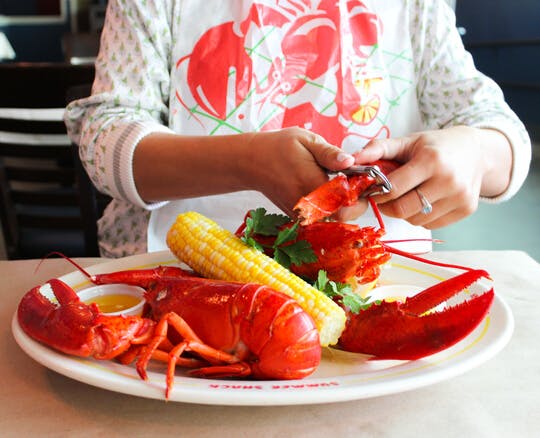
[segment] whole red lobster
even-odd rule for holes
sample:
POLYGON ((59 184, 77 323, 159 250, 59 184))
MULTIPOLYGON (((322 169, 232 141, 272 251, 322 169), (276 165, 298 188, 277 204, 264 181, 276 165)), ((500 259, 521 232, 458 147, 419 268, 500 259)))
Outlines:
POLYGON ((150 358, 168 362, 166 398, 173 386, 176 365, 194 368, 189 374, 203 377, 252 376, 258 379, 298 379, 310 375, 320 363, 321 349, 318 333, 312 318, 291 298, 266 286, 203 279, 177 267, 159 267, 155 269, 126 271, 91 276, 78 266, 96 284, 124 283, 145 287, 146 308, 144 317, 130 316, 109 316, 101 313, 95 304, 88 305, 80 301, 73 289, 59 279, 52 279, 47 283, 59 303, 54 303, 42 293, 44 286, 35 287, 23 296, 18 309, 18 321, 23 330, 31 337, 67 354, 98 359, 117 359, 126 364, 138 356, 136 367, 141 378, 146 379, 146 369, 150 358), (198 358, 181 356, 185 352, 196 353, 198 358))
MULTIPOLYGON (((436 262, 393 248, 381 240, 385 233, 384 224, 375 202, 368 197, 379 223, 379 227, 360 227, 356 225, 328 220, 340 207, 351 205, 377 182, 373 177, 366 175, 345 176, 342 172, 300 200, 295 207, 300 219, 296 241, 308 241, 317 259, 313 262, 290 266, 291 271, 304 278, 315 281, 320 270, 326 271, 328 279, 337 282, 346 282, 352 279, 361 284, 374 282, 378 279, 382 265, 390 259, 392 254, 397 254, 426 263, 464 270, 462 274, 427 289, 402 303, 383 301, 355 314, 347 308, 347 325, 339 340, 340 347, 348 351, 370 354, 380 359, 398 359, 413 360, 441 351, 456 343, 472 332, 488 313, 494 298, 493 289, 442 311, 430 311, 482 278, 490 278, 486 271, 436 262)), ((382 160, 372 164, 379 167, 384 174, 388 174, 397 168, 399 164, 392 161, 382 160)), ((265 235, 250 236, 268 247, 273 238, 265 235)), ((237 235, 244 233, 246 221, 238 228, 237 235)), ((293 226, 293 222, 282 226, 293 226)))

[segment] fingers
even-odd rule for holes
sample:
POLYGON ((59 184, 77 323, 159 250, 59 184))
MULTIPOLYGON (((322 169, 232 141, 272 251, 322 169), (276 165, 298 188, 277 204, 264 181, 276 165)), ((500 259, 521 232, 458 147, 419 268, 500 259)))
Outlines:
POLYGON ((465 218, 473 213, 478 207, 478 202, 477 197, 471 196, 467 191, 456 191, 450 196, 441 191, 437 186, 433 184, 425 183, 394 200, 379 205, 381 212, 389 216, 404 219, 414 225, 422 226, 428 229, 434 229, 446 226, 465 218), (431 211, 425 208, 428 203, 431 207, 431 211), (424 203, 421 198, 425 198, 424 203))
MULTIPOLYGON (((379 203, 379 196, 375 197, 381 211, 388 216, 405 219, 410 221, 412 218, 421 214, 423 206, 420 198, 416 190, 411 190, 396 199, 383 203, 379 203)), ((424 195, 432 207, 432 211, 436 200, 432 198, 430 202, 427 194, 424 195)))
POLYGON ((455 127, 442 130, 415 133, 399 138, 372 140, 364 149, 354 155, 357 163, 361 164, 382 159, 390 159, 400 162, 401 166, 387 175, 392 185, 392 189, 389 194, 379 195, 374 198, 379 205, 381 212, 389 216, 404 219, 415 225, 420 225, 430 229, 442 227, 463 219, 476 211, 483 182, 483 169, 485 158, 469 128, 455 127))
POLYGON ((409 160, 411 156, 411 147, 415 142, 418 136, 414 135, 396 138, 378 139, 371 140, 363 149, 356 153, 354 155, 358 164, 362 164, 372 162, 381 159, 396 160, 401 162, 405 162, 409 160))
POLYGON ((463 219, 473 213, 475 209, 457 208, 445 199, 437 202, 433 204, 433 212, 429 214, 418 213, 407 220, 414 225, 418 225, 428 229, 435 229, 447 226, 463 219))
POLYGON ((338 210, 338 212, 333 215, 334 219, 341 222, 351 221, 356 219, 364 213, 368 207, 368 202, 364 199, 360 199, 358 202, 350 206, 343 207, 338 210))
POLYGON ((385 203, 402 197, 406 195, 412 199, 416 196, 407 194, 423 183, 429 180, 431 175, 430 170, 427 166, 417 165, 414 160, 404 165, 399 167, 388 175, 388 179, 392 185, 392 190, 388 193, 377 197, 376 199, 378 203, 385 203))
POLYGON ((381 159, 386 159, 398 161, 404 164, 387 174, 387 176, 392 186, 392 190, 387 194, 376 196, 377 203, 383 204, 393 200, 400 199, 400 203, 395 203, 386 209, 396 209, 395 216, 400 217, 409 216, 417 206, 416 197, 414 194, 408 194, 418 186, 431 178, 432 168, 428 160, 423 159, 422 155, 416 157, 413 152, 416 148, 416 142, 419 136, 415 134, 405 137, 373 140, 361 151, 355 154, 356 161, 361 163, 372 162, 381 159))
POLYGON ((319 165, 324 168, 335 171, 342 170, 351 166, 354 164, 355 158, 350 154, 344 152, 339 148, 328 143, 320 136, 316 134, 310 133, 307 140, 304 144, 304 147, 309 150, 319 165))

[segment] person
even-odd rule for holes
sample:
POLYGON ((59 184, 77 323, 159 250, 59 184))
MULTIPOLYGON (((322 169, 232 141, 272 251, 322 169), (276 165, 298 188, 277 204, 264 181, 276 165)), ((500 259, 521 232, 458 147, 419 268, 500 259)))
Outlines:
MULTIPOLYGON (((501 202, 515 195, 527 175, 531 152, 530 140, 524 126, 505 102, 501 91, 493 81, 477 71, 456 30, 454 13, 443 0, 327 0, 249 1, 109 0, 91 96, 71 103, 66 109, 65 120, 71 139, 79 145, 81 158, 94 185, 114 198, 97 225, 102 257, 118 257, 166 248, 165 235, 176 214, 189 210, 199 211, 234 232, 249 209, 260 207, 293 215, 292 208, 298 199, 329 179, 326 173, 381 159, 397 160, 402 165, 388 176, 394 189, 388 194, 374 197, 385 217, 388 239, 429 238, 429 230, 450 224, 472 214, 480 201, 501 202)), ((365 199, 340 211, 336 218, 364 225, 375 225, 365 199)))

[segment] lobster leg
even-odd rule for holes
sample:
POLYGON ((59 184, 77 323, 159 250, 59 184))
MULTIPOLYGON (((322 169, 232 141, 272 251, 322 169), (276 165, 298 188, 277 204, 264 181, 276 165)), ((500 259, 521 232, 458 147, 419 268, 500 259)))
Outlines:
POLYGON ((240 359, 237 357, 220 350, 215 349, 205 344, 179 315, 173 312, 169 312, 162 317, 156 327, 153 338, 146 347, 139 358, 136 365, 137 370, 140 376, 143 380, 147 379, 146 369, 149 361, 153 356, 159 346, 167 337, 167 332, 170 324, 180 334, 183 340, 176 345, 168 354, 168 367, 166 381, 166 397, 168 399, 174 382, 175 369, 179 358, 186 351, 191 351, 196 353, 211 363, 215 363, 236 364, 236 367, 232 368, 229 373, 221 374, 224 367, 218 365, 219 372, 213 373, 211 371, 213 367, 205 367, 197 371, 196 375, 207 376, 215 374, 231 376, 242 376, 249 375, 251 371, 248 365, 243 363, 239 365, 240 359))
POLYGON ((189 371, 189 375, 196 377, 211 378, 236 377, 240 377, 247 376, 251 375, 252 371, 248 363, 244 362, 237 362, 224 365, 217 365, 209 367, 204 367, 196 369, 189 371))
POLYGON ((488 313, 494 298, 493 289, 441 311, 429 311, 481 278, 489 278, 486 272, 481 270, 471 270, 427 289, 402 303, 384 301, 378 305, 374 305, 356 315, 350 315, 346 328, 340 339, 340 345, 344 350, 373 355, 375 359, 413 360, 436 353, 449 347, 460 341, 475 329, 488 313))

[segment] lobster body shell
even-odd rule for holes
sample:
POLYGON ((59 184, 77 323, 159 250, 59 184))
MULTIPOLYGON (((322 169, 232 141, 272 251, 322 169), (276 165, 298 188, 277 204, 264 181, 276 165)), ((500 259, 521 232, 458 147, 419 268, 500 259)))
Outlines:
POLYGON ((312 373, 320 363, 321 349, 318 332, 312 319, 293 299, 268 287, 255 284, 244 284, 197 278, 179 278, 172 281, 163 281, 157 283, 147 290, 145 297, 150 310, 149 316, 156 321, 169 312, 174 312, 183 318, 204 343, 214 348, 229 353, 250 364, 252 376, 256 378, 283 379, 303 378, 312 373))
POLYGON ((304 240, 309 242, 317 258, 316 262, 299 265, 292 265, 291 270, 299 276, 316 280, 319 270, 324 270, 330 280, 338 282, 346 282, 352 278, 362 284, 372 282, 380 276, 380 266, 390 260, 391 254, 385 250, 379 239, 384 235, 384 230, 371 227, 358 227, 357 225, 338 222, 317 222, 312 224, 299 227, 297 240, 304 240))
POLYGON ((178 268, 166 268, 160 267, 153 270, 127 271, 92 276, 92 281, 97 284, 120 282, 145 288, 146 316, 156 321, 172 311, 184 320, 204 343, 215 349, 227 352, 248 363, 252 375, 259 378, 278 379, 302 378, 312 373, 320 363, 321 351, 319 335, 313 320, 293 299, 282 293, 265 286, 204 279, 178 268), (153 274, 159 270, 160 275, 153 274))

